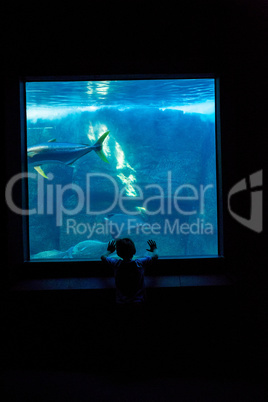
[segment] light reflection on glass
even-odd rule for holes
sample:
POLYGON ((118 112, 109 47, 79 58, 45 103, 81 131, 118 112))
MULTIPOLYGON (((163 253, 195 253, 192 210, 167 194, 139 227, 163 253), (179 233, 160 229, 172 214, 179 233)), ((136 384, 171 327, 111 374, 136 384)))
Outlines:
POLYGON ((98 94, 96 95, 106 96, 109 92, 109 87, 110 81, 89 81, 87 82, 86 93, 89 95, 98 94))
MULTIPOLYGON (((124 175, 121 171, 117 176, 122 182, 125 186, 126 191, 126 195, 129 196, 133 197, 137 196, 137 193, 135 189, 132 184, 136 181, 136 177, 132 174, 128 176, 124 175)), ((118 142, 117 141, 115 142, 116 156, 117 164, 116 169, 122 169, 126 168, 130 169, 135 172, 135 169, 131 167, 131 165, 127 162, 125 158, 125 154, 122 148, 118 142)))
POLYGON ((133 197, 137 196, 137 193, 135 189, 132 184, 132 183, 136 181, 136 178, 132 175, 131 175, 128 177, 126 176, 122 173, 121 173, 117 175, 118 179, 119 177, 120 179, 125 186, 126 191, 126 195, 129 196, 133 197))
POLYGON ((125 160, 125 155, 123 150, 119 143, 116 140, 115 144, 116 150, 116 154, 117 164, 116 169, 119 169, 128 168, 134 171, 135 171, 135 169, 131 167, 129 163, 125 160))
POLYGON ((89 126, 87 136, 90 141, 95 141, 96 139, 94 132, 94 130, 91 122, 90 121, 89 126))

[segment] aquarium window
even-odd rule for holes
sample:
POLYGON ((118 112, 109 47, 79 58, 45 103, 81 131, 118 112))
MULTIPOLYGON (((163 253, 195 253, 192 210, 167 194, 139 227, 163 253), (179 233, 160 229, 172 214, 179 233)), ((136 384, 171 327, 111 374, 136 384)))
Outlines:
POLYGON ((148 254, 147 239, 156 240, 161 258, 217 257, 219 253, 217 166, 215 107, 215 78, 168 78, 144 79, 110 79, 71 81, 25 81, 27 160, 27 192, 29 260, 98 260, 105 250, 108 240, 129 237, 136 243, 136 257, 148 254))

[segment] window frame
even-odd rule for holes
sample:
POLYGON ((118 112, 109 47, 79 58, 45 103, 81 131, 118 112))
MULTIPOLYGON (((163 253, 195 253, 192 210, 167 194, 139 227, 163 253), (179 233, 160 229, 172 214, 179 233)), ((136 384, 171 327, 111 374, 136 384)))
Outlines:
MULTIPOLYGON (((180 256, 175 258, 167 257, 160 257, 155 267, 149 270, 149 275, 172 275, 188 273, 194 274, 207 273, 216 273, 222 270, 222 260, 224 255, 223 246, 223 220, 222 171, 221 148, 220 100, 220 77, 214 74, 130 74, 118 75, 107 74, 105 75, 71 76, 26 76, 20 78, 19 87, 19 97, 20 119, 19 129, 20 141, 20 156, 22 172, 27 172, 27 150, 26 107, 26 82, 41 81, 90 81, 107 80, 174 79, 192 79, 207 78, 214 79, 215 91, 215 135, 217 202, 218 246, 218 256, 180 256)), ((29 245, 29 225, 27 216, 21 216, 21 228, 22 246, 19 254, 21 263, 20 274, 24 278, 66 277, 79 276, 83 277, 110 276, 110 272, 101 261, 91 260, 67 260, 62 261, 58 260, 30 260, 29 245)), ((21 191, 19 203, 24 207, 28 207, 28 190, 26 177, 21 180, 21 191)))

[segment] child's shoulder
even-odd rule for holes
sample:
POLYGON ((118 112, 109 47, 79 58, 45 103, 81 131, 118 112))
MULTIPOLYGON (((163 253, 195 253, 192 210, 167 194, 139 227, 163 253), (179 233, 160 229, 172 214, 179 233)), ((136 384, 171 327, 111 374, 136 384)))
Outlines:
POLYGON ((143 257, 135 259, 136 264, 142 266, 146 265, 147 264, 152 261, 152 257, 151 257, 145 256, 147 257, 143 257))
POLYGON ((122 260, 122 259, 114 257, 107 257, 106 259, 106 263, 107 262, 112 265, 115 265, 121 262, 122 260))

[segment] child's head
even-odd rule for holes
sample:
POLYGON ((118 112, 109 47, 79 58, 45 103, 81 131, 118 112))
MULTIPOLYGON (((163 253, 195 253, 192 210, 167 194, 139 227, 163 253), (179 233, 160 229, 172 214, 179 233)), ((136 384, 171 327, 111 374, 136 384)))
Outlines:
POLYGON ((127 238, 125 238, 117 240, 116 244, 116 248, 117 254, 118 256, 124 259, 132 259, 133 256, 136 252, 136 248, 134 243, 131 239, 127 238))

